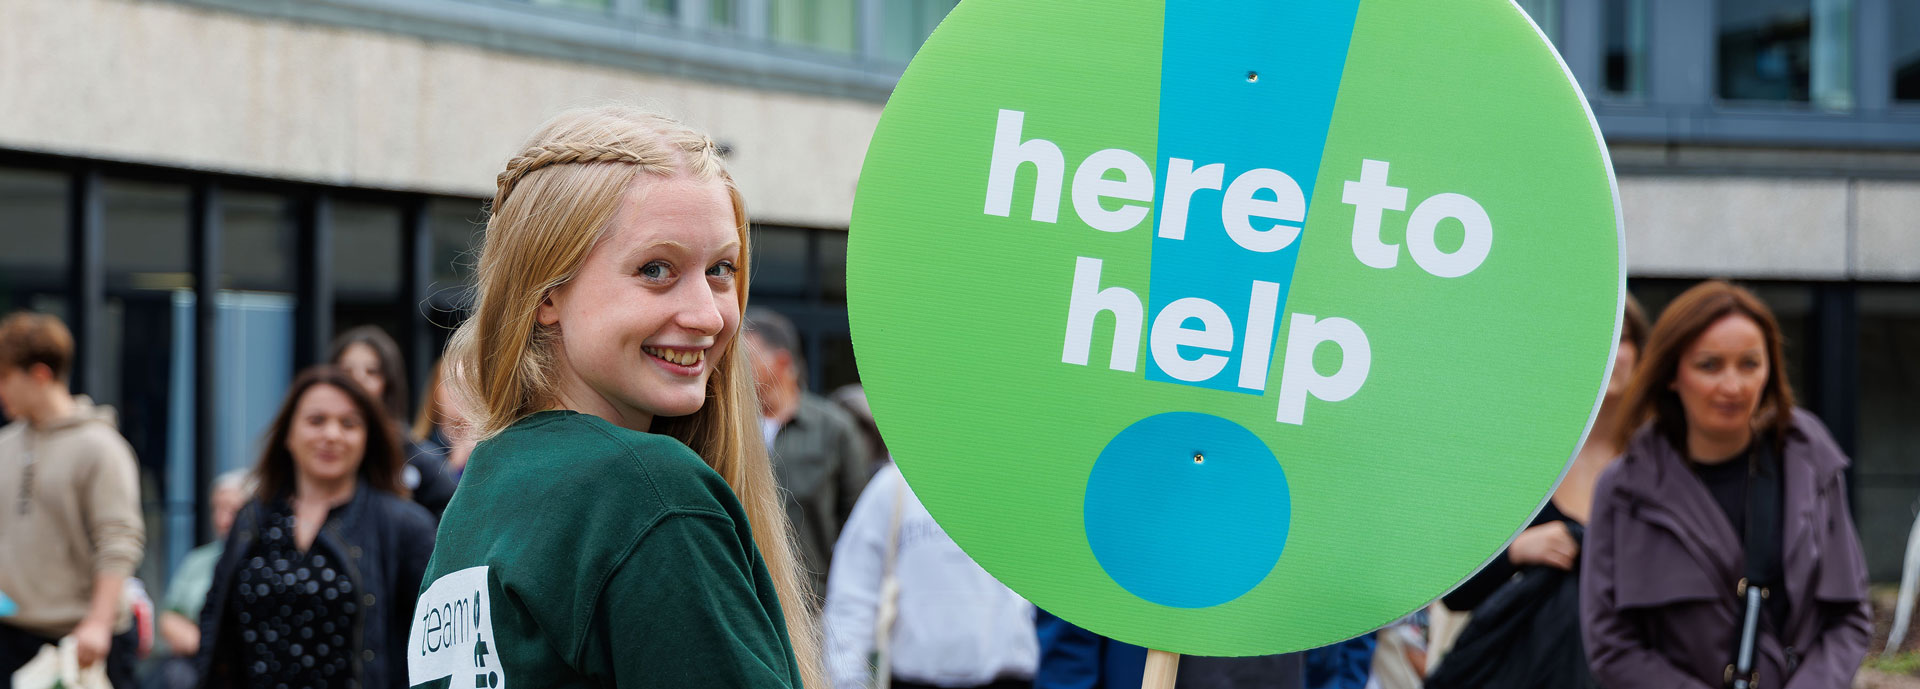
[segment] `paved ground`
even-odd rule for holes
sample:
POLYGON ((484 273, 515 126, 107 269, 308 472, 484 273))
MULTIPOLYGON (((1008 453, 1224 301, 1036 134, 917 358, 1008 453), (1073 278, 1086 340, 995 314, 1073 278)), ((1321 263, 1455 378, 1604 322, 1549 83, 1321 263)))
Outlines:
POLYGON ((1890 675, 1866 668, 1862 668, 1856 676, 1852 689, 1920 689, 1920 677, 1890 675))

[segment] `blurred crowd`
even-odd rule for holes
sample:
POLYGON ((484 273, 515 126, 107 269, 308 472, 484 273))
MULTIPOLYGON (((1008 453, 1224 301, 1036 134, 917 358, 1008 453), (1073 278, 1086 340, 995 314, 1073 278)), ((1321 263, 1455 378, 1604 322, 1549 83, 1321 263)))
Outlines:
MULTIPOLYGON (((1707 281, 1680 296, 1652 323, 1629 296, 1604 403, 1562 482, 1511 545, 1441 600, 1376 632, 1319 649, 1263 658, 1183 658, 1176 686, 1194 688, 1710 687, 1727 686, 1848 687, 1870 635, 1863 559, 1847 506, 1843 455, 1817 419, 1794 405, 1778 325, 1767 305, 1739 286, 1707 281)), ((88 669, 81 681, 116 687, 406 687, 405 637, 442 514, 454 498, 469 455, 437 367, 414 415, 398 346, 378 328, 360 327, 338 336, 328 362, 293 379, 254 468, 221 475, 208 490, 215 538, 184 557, 155 599, 133 575, 145 549, 134 458, 109 409, 67 391, 73 339, 53 316, 20 312, 0 321, 0 404, 10 420, 0 439, 0 678, 61 663, 88 669)), ((820 592, 827 667, 834 687, 1128 688, 1140 685, 1146 650, 1091 633, 1030 604, 979 567, 943 532, 896 468, 858 385, 821 397, 808 390, 796 328, 777 312, 750 308, 745 316, 764 436, 813 591, 820 592)))

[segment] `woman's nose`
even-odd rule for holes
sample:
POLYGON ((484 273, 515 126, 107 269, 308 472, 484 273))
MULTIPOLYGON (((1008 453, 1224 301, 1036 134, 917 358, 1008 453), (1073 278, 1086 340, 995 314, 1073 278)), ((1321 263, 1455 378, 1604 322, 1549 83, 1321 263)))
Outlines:
POLYGON ((721 298, 702 285, 695 284, 696 289, 686 290, 690 293, 677 314, 680 326, 700 333, 710 335, 718 333, 726 325, 717 301, 721 298))

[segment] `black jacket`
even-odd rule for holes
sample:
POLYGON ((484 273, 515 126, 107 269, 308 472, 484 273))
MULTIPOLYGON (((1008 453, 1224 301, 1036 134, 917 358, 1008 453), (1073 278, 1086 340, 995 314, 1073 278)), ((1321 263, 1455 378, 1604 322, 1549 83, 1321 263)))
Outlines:
POLYGON ((444 446, 436 447, 406 439, 403 450, 408 458, 403 471, 403 481, 412 493, 413 500, 429 511, 436 525, 443 514, 456 488, 455 480, 448 473, 444 446))
MULTIPOLYGON (((409 500, 372 489, 363 480, 348 503, 332 509, 311 547, 343 564, 361 599, 350 628, 354 672, 361 689, 404 689, 409 686, 404 653, 412 615, 435 538, 434 518, 422 507, 409 500)), ((236 626, 230 623, 230 602, 236 573, 259 543, 259 527, 266 519, 266 504, 256 499, 238 513, 216 567, 200 621, 203 642, 197 660, 204 688, 245 686, 244 678, 234 666, 238 652, 236 626)))
MULTIPOLYGON (((1526 566, 1473 609, 1473 616, 1441 663, 1425 681, 1425 689, 1599 689, 1587 663, 1579 626, 1579 573, 1540 565, 1526 566)), ((1569 520, 1566 525, 1577 544, 1584 540, 1584 528, 1569 520)))

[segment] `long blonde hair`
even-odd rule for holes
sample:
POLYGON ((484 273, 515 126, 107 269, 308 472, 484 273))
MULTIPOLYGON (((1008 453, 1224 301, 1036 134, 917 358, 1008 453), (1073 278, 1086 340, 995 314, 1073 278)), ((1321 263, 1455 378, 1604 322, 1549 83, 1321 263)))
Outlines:
MULTIPOLYGON (((553 351, 558 332, 536 322, 537 307, 551 291, 571 280, 593 246, 601 239, 627 189, 641 173, 665 179, 677 175, 723 183, 732 201, 741 251, 737 271, 739 306, 744 313, 752 270, 747 218, 743 200, 711 139, 670 118, 632 108, 614 106, 564 112, 544 124, 499 175, 479 260, 473 314, 451 337, 445 363, 456 412, 464 421, 466 436, 478 440, 493 436, 522 417, 554 405, 553 351)), ((756 543, 775 585, 804 683, 809 687, 825 687, 812 594, 803 582, 789 524, 761 436, 758 404, 750 366, 737 336, 721 351, 708 384, 707 403, 687 417, 656 417, 650 430, 683 441, 729 483, 746 511, 756 543)))

